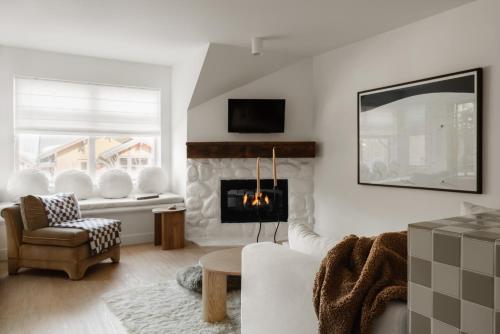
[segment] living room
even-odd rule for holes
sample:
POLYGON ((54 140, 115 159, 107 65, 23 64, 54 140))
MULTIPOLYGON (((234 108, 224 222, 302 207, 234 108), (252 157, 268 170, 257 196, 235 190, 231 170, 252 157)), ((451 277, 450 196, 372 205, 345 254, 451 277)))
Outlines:
POLYGON ((0 230, 0 333, 496 333, 500 331, 500 190, 496 190, 500 155, 495 151, 498 96, 494 95, 500 83, 500 43, 498 39, 500 3, 496 0, 383 1, 209 1, 91 1, 25 0, 0 2, 0 230))

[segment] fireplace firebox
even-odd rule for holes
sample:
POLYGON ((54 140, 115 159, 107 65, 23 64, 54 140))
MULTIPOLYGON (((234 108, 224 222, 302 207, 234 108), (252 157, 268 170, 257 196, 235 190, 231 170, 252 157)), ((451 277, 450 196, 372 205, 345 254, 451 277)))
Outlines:
POLYGON ((241 179, 239 180, 221 180, 221 223, 228 223, 263 222, 286 222, 288 218, 288 180, 284 179, 277 180, 277 188, 275 192, 273 189, 273 179, 265 179, 261 180, 261 190, 260 205, 256 205, 258 201, 254 198, 257 185, 255 179, 241 179))

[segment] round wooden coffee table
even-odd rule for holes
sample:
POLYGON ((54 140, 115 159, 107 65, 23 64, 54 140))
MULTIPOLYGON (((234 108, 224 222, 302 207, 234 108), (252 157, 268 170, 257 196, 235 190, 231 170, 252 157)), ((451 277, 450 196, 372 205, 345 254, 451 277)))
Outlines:
POLYGON ((202 257, 199 262, 203 269, 202 290, 202 294, 203 320, 210 322, 218 322, 224 320, 226 316, 227 279, 227 275, 241 276, 241 259, 242 247, 238 247, 212 252, 202 257))

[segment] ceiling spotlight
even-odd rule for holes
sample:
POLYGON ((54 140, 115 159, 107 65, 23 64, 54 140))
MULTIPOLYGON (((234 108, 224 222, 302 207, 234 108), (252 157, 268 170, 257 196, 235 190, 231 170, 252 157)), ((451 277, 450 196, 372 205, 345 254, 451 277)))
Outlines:
POLYGON ((258 37, 253 37, 251 43, 252 41, 252 55, 259 56, 263 54, 263 39, 258 37))

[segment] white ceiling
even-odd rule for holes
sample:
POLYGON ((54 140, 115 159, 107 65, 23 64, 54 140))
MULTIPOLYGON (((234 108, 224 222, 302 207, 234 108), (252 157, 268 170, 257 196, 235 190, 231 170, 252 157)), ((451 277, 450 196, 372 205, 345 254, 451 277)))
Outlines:
POLYGON ((209 42, 248 47, 252 36, 267 37, 264 49, 299 56, 309 56, 389 30, 464 4, 471 0, 0 0, 0 44, 83 55, 160 64, 171 64, 182 59, 185 55, 209 42))

